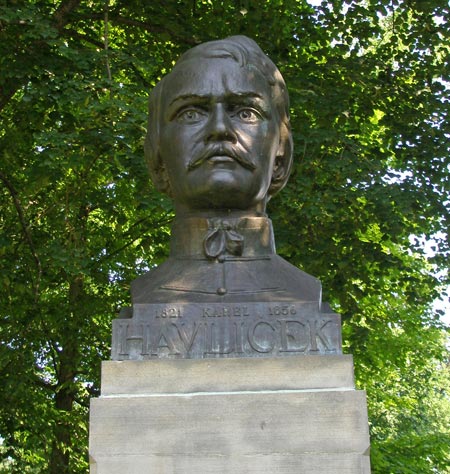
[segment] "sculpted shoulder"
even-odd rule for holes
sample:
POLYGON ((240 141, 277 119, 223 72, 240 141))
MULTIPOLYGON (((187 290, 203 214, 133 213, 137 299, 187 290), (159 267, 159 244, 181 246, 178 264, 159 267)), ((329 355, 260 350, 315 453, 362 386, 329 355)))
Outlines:
POLYGON ((193 302, 233 302, 294 301, 321 302, 321 284, 319 280, 300 270, 277 255, 273 255, 269 258, 260 260, 242 261, 231 259, 221 263, 204 260, 178 260, 172 257, 158 267, 137 279, 132 284, 132 299, 134 304, 164 303, 168 301, 180 303, 193 302))

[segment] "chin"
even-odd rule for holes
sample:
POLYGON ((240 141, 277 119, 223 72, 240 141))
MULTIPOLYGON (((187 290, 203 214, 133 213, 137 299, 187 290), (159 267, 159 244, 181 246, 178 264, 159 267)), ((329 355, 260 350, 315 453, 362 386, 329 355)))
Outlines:
POLYGON ((252 207, 254 200, 243 194, 242 191, 231 187, 224 186, 222 187, 214 188, 214 191, 210 193, 206 193, 202 195, 198 195, 193 199, 191 201, 196 209, 229 209, 244 210, 252 207))
POLYGON ((255 180, 254 176, 247 176, 226 170, 219 170, 215 169, 213 173, 209 173, 195 176, 195 179, 189 179, 185 181, 185 185, 183 190, 178 197, 178 202, 183 202, 192 209, 196 209, 200 210, 211 209, 248 210, 254 208, 257 203, 263 199, 267 186, 259 180, 255 180))
POLYGON ((247 209, 251 207, 248 200, 241 200, 236 198, 236 196, 216 196, 205 196, 200 199, 196 200, 195 205, 196 209, 232 209, 243 210, 247 209))

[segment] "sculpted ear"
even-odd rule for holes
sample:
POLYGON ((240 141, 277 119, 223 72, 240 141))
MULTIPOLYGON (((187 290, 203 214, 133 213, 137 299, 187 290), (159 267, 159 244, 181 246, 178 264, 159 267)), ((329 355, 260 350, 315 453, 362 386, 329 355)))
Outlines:
POLYGON ((161 107, 161 98, 163 91, 164 78, 155 87, 150 94, 149 103, 149 111, 148 126, 144 144, 144 153, 147 163, 151 179, 157 190, 172 197, 170 183, 166 168, 159 152, 160 119, 161 107))
POLYGON ((155 144, 152 139, 157 140, 156 136, 148 134, 144 143, 144 151, 151 179, 154 185, 157 190, 172 197, 170 182, 166 168, 160 156, 157 141, 155 144))
POLYGON ((273 170, 271 184, 269 188, 269 196, 272 197, 284 187, 289 177, 292 165, 293 151, 293 144, 291 131, 289 125, 285 123, 281 124, 280 137, 280 141, 275 160, 273 170))
POLYGON ((166 168, 163 163, 164 162, 159 157, 156 162, 156 166, 150 168, 150 173, 151 177, 156 189, 160 192, 165 194, 170 197, 173 197, 169 177, 166 168))

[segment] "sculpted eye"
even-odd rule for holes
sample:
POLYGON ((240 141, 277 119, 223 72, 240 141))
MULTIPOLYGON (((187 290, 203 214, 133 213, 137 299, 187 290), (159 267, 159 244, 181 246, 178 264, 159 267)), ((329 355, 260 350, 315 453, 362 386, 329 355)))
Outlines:
POLYGON ((245 122, 251 123, 260 120, 260 116, 255 110, 248 108, 242 108, 238 110, 237 110, 235 115, 241 120, 245 122))
POLYGON ((205 114, 201 110, 193 108, 183 109, 180 113, 177 114, 176 119, 178 122, 187 124, 200 122, 199 121, 203 118, 205 114))

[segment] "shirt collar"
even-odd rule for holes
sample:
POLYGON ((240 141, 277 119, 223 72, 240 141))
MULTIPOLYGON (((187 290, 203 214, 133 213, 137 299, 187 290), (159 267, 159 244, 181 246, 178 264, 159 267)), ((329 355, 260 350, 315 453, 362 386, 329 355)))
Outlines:
POLYGON ((263 257, 275 254, 275 245, 271 220, 266 217, 213 218, 188 217, 186 218, 176 218, 172 225, 171 242, 171 257, 180 258, 211 259, 211 251, 206 252, 207 241, 215 240, 214 245, 218 248, 216 257, 237 258, 263 257))

